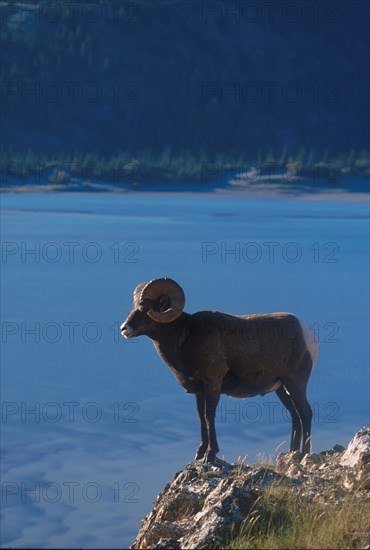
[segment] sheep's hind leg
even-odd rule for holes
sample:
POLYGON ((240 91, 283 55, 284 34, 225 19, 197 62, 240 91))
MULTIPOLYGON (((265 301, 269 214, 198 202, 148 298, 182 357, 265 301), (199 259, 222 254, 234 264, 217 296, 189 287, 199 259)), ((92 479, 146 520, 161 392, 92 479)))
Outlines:
POLYGON ((311 448, 311 432, 312 414, 312 410, 306 396, 306 387, 298 387, 293 384, 286 384, 287 390, 289 391, 291 398, 298 413, 301 419, 303 432, 302 451, 303 454, 309 453, 311 448))
POLYGON ((309 351, 307 351, 298 367, 299 377, 296 373, 296 377, 286 378, 282 381, 294 404, 295 408, 301 419, 303 435, 302 448, 302 453, 305 454, 310 452, 311 444, 311 435, 312 411, 306 395, 306 389, 308 380, 312 370, 313 363, 309 351))
POLYGON ((301 419, 293 402, 289 393, 287 393, 286 389, 282 384, 276 391, 277 396, 289 412, 291 417, 292 423, 291 434, 290 451, 299 450, 301 442, 302 436, 302 426, 301 419))
POLYGON ((205 416, 205 396, 202 392, 202 394, 196 394, 197 412, 200 424, 201 438, 201 442, 196 452, 195 459, 203 459, 208 447, 208 433, 206 421, 205 416))

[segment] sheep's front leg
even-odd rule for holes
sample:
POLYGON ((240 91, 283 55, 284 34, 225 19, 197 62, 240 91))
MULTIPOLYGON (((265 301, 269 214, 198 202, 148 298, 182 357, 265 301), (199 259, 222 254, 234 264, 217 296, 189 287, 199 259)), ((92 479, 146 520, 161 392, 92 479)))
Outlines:
POLYGON ((205 386, 205 419, 207 428, 208 436, 208 446, 204 458, 204 462, 210 462, 216 459, 216 456, 219 451, 217 440, 215 425, 215 419, 216 411, 220 396, 220 387, 214 383, 209 385, 205 386))
POLYGON ((207 450, 208 446, 208 431, 205 416, 205 396, 202 392, 201 394, 196 394, 197 412, 200 424, 201 442, 196 452, 195 459, 197 460, 203 458, 207 450))

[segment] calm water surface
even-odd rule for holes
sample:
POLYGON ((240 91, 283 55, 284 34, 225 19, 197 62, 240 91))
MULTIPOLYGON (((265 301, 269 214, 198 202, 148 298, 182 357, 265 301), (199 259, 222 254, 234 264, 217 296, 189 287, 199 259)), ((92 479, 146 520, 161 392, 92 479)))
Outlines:
MULTIPOLYGON (((368 247, 368 205, 364 202, 326 201, 213 195, 143 195, 74 194, 24 195, 2 196, 2 364, 1 379, 2 421, 2 545, 17 547, 60 547, 122 548, 132 543, 141 520, 166 482, 192 459, 199 439, 193 396, 185 395, 146 337, 125 341, 118 335, 118 326, 132 306, 132 292, 137 283, 161 276, 170 276, 184 286, 187 312, 214 308, 236 314, 290 310, 308 322, 320 341, 319 360, 309 384, 309 398, 314 409, 313 448, 318 451, 338 443, 346 444, 354 431, 368 422, 368 298, 369 268, 366 251, 368 247)), ((217 420, 221 453, 228 462, 241 457, 251 462, 287 449, 290 425, 274 394, 247 400, 221 399, 217 420)))

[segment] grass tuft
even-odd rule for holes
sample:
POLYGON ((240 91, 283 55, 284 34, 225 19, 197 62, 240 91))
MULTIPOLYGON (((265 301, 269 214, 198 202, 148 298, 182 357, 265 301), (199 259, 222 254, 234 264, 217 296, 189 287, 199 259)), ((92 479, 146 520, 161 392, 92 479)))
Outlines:
POLYGON ((225 548, 234 549, 326 549, 365 548, 369 546, 370 505, 358 498, 356 493, 344 498, 342 502, 327 502, 310 503, 302 496, 296 493, 293 488, 275 484, 265 490, 256 501, 238 536, 230 541, 225 548))

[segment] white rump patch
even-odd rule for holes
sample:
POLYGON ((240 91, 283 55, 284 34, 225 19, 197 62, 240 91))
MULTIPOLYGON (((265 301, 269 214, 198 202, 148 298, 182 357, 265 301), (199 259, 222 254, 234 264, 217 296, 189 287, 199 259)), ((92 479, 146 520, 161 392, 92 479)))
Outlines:
POLYGON ((313 366, 314 367, 317 359, 318 353, 318 336, 315 331, 315 330, 311 328, 300 320, 299 321, 304 337, 304 339, 312 360, 313 366))

